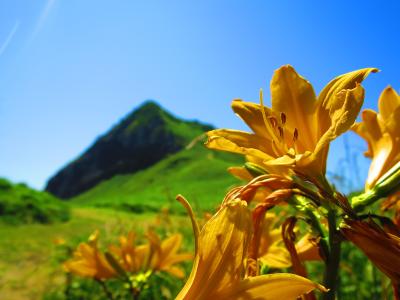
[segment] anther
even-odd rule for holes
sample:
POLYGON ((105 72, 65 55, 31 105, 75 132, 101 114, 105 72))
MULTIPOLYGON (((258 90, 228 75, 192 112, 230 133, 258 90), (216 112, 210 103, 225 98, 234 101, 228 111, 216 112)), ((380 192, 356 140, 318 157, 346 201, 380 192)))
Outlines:
POLYGON ((270 117, 268 118, 270 123, 273 128, 275 128, 278 124, 277 120, 273 117, 270 117))
POLYGON ((293 142, 296 142, 298 139, 298 132, 297 128, 294 129, 293 138, 293 142))
POLYGON ((283 126, 286 122, 286 115, 282 112, 281 112, 280 116, 281 118, 281 122, 283 126))
POLYGON ((284 136, 284 132, 282 127, 280 126, 278 126, 279 134, 279 135, 282 140, 284 136))

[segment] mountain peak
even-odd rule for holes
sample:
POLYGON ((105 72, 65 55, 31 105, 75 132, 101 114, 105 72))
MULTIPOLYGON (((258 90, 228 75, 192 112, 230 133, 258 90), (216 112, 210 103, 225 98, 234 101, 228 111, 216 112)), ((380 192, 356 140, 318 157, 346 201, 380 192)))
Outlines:
POLYGON ((136 111, 147 110, 151 109, 154 110, 162 110, 162 108, 158 102, 154 100, 150 99, 146 100, 136 109, 136 111))
POLYGON ((79 157, 70 163, 49 180, 46 187, 47 191, 61 198, 69 198, 79 194, 94 186, 103 180, 108 179, 119 174, 135 173, 152 165, 173 153, 177 152, 182 149, 196 137, 213 127, 194 121, 185 121, 174 116, 165 110, 156 102, 152 100, 147 100, 128 115, 106 133, 97 139, 92 146, 79 157))

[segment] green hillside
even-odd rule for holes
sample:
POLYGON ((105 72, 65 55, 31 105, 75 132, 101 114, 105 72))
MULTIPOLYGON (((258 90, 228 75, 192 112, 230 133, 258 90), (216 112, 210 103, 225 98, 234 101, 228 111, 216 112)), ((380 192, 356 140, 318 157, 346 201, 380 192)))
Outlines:
POLYGON ((145 169, 185 148, 191 141, 213 127, 196 121, 189 121, 178 118, 152 101, 147 101, 134 110, 104 134, 97 138, 95 142, 77 158, 57 172, 54 176, 49 179, 45 190, 60 198, 69 199, 87 191, 103 181, 112 178, 116 175, 131 174, 145 169))
POLYGON ((149 168, 130 175, 118 175, 108 180, 102 182, 88 191, 72 199, 73 204, 78 204, 111 207, 137 212, 150 211, 159 211, 161 207, 171 207, 175 211, 183 211, 175 200, 175 196, 179 193, 186 197, 197 211, 213 210, 221 201, 227 189, 240 183, 237 179, 227 173, 226 169, 230 166, 242 164, 242 158, 224 153, 219 153, 206 149, 201 145, 197 145, 190 149, 185 149, 170 156, 149 168))
POLYGON ((4 178, 0 178, 0 221, 3 222, 15 224, 28 223, 51 223, 57 221, 66 221, 69 217, 69 211, 67 206, 55 197, 45 192, 41 192, 30 188, 24 184, 14 184, 4 178))

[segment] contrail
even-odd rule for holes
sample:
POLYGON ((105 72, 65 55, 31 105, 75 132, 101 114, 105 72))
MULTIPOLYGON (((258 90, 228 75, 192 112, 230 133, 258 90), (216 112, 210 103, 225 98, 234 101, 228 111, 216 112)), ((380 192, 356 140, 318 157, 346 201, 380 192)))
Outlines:
POLYGON ((48 0, 46 4, 39 17, 35 27, 30 37, 29 42, 33 40, 42 28, 48 15, 50 12, 52 7, 56 1, 57 0, 48 0))
POLYGON ((10 32, 2 44, 0 44, 0 57, 6 49, 10 43, 12 39, 19 27, 20 23, 20 22, 18 19, 10 32))

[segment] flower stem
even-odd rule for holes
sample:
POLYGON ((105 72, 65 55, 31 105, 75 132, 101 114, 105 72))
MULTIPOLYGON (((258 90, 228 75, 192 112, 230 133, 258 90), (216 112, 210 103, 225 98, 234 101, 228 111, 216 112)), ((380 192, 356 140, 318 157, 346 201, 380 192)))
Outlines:
POLYGON ((115 299, 114 298, 112 294, 108 289, 104 281, 100 280, 101 279, 96 279, 96 280, 101 286, 107 298, 107 299, 111 300, 115 299))
POLYGON ((336 212, 334 209, 330 209, 328 213, 329 239, 329 247, 330 251, 329 256, 326 262, 326 267, 324 277, 324 286, 330 290, 324 295, 323 300, 334 300, 335 298, 338 280, 338 275, 340 259, 341 249, 341 240, 340 235, 336 227, 336 212))

